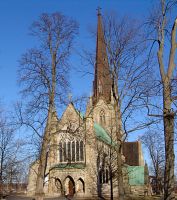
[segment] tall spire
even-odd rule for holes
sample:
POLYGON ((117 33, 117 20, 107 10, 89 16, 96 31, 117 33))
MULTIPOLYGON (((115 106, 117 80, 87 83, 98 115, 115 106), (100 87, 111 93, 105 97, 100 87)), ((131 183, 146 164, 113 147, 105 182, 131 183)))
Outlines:
POLYGON ((93 104, 96 104, 99 99, 102 98, 108 103, 110 103, 111 99, 111 87, 112 83, 111 79, 109 66, 107 54, 106 49, 106 45, 103 30, 102 25, 102 21, 101 17, 100 8, 98 8, 97 11, 98 11, 97 15, 98 19, 97 28, 97 35, 96 54, 95 75, 93 83, 93 104))

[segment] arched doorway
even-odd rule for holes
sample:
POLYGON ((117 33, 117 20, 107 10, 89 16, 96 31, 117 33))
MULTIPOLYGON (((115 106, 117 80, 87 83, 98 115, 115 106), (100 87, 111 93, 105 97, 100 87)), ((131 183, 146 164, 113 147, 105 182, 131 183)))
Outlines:
POLYGON ((68 197, 73 197, 75 193, 75 183, 72 177, 71 176, 67 176, 69 177, 66 177, 65 182, 65 195, 70 196, 68 197))
POLYGON ((77 192, 76 190, 77 194, 79 194, 77 193, 81 194, 85 193, 85 184, 82 178, 79 178, 77 181, 77 192))
POLYGON ((60 179, 56 178, 55 180, 56 192, 57 193, 61 195, 62 195, 62 191, 63 191, 62 187, 62 183, 61 183, 60 179))
POLYGON ((68 195, 70 196, 74 196, 75 191, 74 190, 74 184, 72 180, 69 180, 68 184, 69 190, 67 191, 69 191, 68 195))

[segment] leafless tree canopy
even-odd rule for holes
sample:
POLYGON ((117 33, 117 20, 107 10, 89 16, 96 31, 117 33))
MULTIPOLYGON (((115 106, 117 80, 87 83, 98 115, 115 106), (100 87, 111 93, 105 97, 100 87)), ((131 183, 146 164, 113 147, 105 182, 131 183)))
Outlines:
POLYGON ((110 14, 103 18, 104 26, 105 40, 106 44, 109 63, 111 70, 112 78, 114 79, 117 90, 117 99, 120 107, 121 113, 122 127, 126 137, 131 132, 145 128, 153 122, 148 120, 147 120, 144 114, 144 119, 140 121, 140 119, 136 117, 141 113, 141 117, 143 114, 143 108, 146 108, 143 100, 144 96, 144 92, 146 89, 146 83, 150 75, 151 77, 151 68, 149 64, 149 61, 146 55, 147 51, 144 37, 144 33, 141 28, 141 21, 131 19, 127 17, 120 18, 110 14), (142 110, 142 112, 139 111, 142 110))
MULTIPOLYGON (((150 16, 149 20, 147 21, 148 29, 148 33, 147 40, 151 41, 152 43, 150 51, 151 52, 153 45, 157 44, 155 51, 157 54, 157 63, 159 74, 159 81, 161 85, 160 93, 162 97, 159 104, 157 104, 156 108, 161 108, 154 111, 157 113, 150 114, 150 116, 159 117, 163 120, 164 131, 165 145, 165 162, 164 185, 164 199, 167 200, 171 199, 175 199, 174 190, 174 137, 174 124, 176 117, 176 96, 172 96, 176 94, 176 87, 174 83, 176 75, 176 63, 175 63, 177 44, 176 34, 177 24, 177 20, 176 16, 170 15, 170 11, 177 5, 177 0, 172 0, 164 1, 166 0, 161 0, 155 10, 150 16)), ((148 106, 148 112, 149 114, 150 107, 148 106)))
POLYGON ((149 155, 151 160, 152 166, 150 169, 152 169, 150 173, 151 173, 151 175, 155 176, 156 187, 155 190, 156 194, 158 194, 162 193, 162 184, 164 177, 165 159, 165 155, 164 140, 163 136, 159 130, 155 130, 155 128, 153 129, 151 129, 142 136, 141 139, 142 142, 145 146, 149 155))
POLYGON ((49 102, 49 95, 51 94, 52 86, 52 57, 55 57, 56 73, 56 97, 55 99, 56 103, 65 101, 65 97, 69 84, 68 80, 69 70, 69 58, 71 51, 74 37, 77 33, 78 27, 77 23, 73 20, 59 13, 48 14, 43 13, 38 20, 33 23, 30 29, 30 33, 36 38, 39 44, 39 48, 32 48, 22 55, 20 62, 20 66, 18 71, 19 79, 18 79, 23 88, 22 92, 25 98, 27 95, 29 98, 29 111, 32 110, 37 112, 40 110, 44 110, 48 108, 49 102))
MULTIPOLYGON (((32 130, 34 139, 36 138, 35 134, 42 138, 46 122, 49 105, 50 97, 53 90, 53 82, 55 82, 55 96, 54 100, 57 108, 68 101, 66 96, 69 90, 69 69, 70 65, 69 60, 73 44, 74 38, 78 32, 78 24, 73 20, 65 16, 60 13, 56 13, 50 14, 44 13, 37 19, 39 20, 33 22, 30 28, 30 32, 32 36, 36 38, 38 47, 27 50, 27 52, 23 54, 19 62, 18 77, 18 81, 22 89, 21 91, 23 99, 23 101, 16 104, 16 109, 17 123, 20 125, 24 125, 32 130), (55 77, 51 75, 55 73, 55 77), (56 67, 52 68, 52 65, 56 67)), ((41 138, 38 142, 41 143, 41 138)))
POLYGON ((24 168, 25 162, 24 162, 27 158, 24 146, 25 146, 25 142, 21 139, 17 139, 16 133, 15 131, 15 127, 10 120, 5 111, 1 111, 0 114, 0 196, 4 194, 2 193, 8 192, 11 190, 10 185, 12 185, 12 183, 24 183, 26 177, 27 169, 24 168))

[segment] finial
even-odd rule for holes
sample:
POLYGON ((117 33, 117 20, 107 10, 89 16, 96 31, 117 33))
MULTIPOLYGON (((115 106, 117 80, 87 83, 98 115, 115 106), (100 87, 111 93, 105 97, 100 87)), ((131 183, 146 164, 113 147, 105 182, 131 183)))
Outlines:
POLYGON ((72 94, 70 92, 68 95, 68 99, 71 104, 72 101, 72 94))
POLYGON ((101 15, 101 11, 100 13, 101 7, 97 6, 99 7, 95 10, 97 10, 97 14, 98 16, 101 15))

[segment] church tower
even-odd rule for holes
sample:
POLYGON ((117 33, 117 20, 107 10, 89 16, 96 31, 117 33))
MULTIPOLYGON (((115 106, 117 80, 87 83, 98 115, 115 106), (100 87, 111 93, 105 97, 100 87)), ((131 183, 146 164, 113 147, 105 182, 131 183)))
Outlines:
POLYGON ((98 19, 97 30, 97 35, 96 54, 95 73, 93 84, 93 105, 97 105, 96 104, 100 98, 101 98, 107 102, 105 103, 110 103, 111 101, 111 93, 112 83, 109 65, 107 53, 106 49, 106 45, 102 24, 102 22, 100 10, 98 7, 98 11, 97 15, 98 19))

